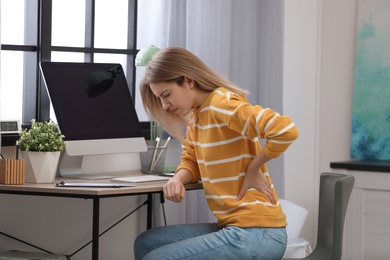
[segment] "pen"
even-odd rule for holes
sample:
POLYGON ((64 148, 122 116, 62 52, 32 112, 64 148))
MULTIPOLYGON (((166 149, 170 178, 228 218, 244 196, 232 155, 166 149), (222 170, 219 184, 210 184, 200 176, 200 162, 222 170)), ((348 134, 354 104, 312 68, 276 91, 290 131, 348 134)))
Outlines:
POLYGON ((149 171, 153 171, 151 170, 155 167, 153 167, 155 161, 158 148, 159 147, 160 139, 159 137, 156 137, 156 144, 155 149, 153 155, 153 156, 150 167, 149 171))
POLYGON ((154 171, 153 170, 157 164, 157 163, 162 155, 165 149, 166 149, 171 138, 172 137, 168 137, 163 147, 160 152, 155 161, 151 162, 153 163, 151 166, 151 167, 150 171, 154 171))

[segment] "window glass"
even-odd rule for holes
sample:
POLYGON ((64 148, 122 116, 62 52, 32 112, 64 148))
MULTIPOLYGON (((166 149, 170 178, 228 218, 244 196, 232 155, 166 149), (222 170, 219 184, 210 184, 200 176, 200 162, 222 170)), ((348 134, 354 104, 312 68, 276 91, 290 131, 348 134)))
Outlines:
POLYGON ((66 52, 57 52, 53 51, 52 53, 51 51, 51 61, 56 62, 84 62, 84 53, 66 52))
POLYGON ((100 48, 110 48, 125 49, 127 48, 128 26, 128 0, 96 0, 95 13, 95 47, 100 48))
POLYGON ((127 65, 126 67, 127 61, 127 55, 121 54, 109 54, 99 53, 94 55, 94 61, 97 63, 117 63, 121 64, 124 71, 126 72, 127 70, 127 65))
POLYGON ((23 82, 23 63, 24 61, 23 52, 15 51, 1 51, 1 80, 0 84, 1 88, 1 94, 0 96, 1 100, 0 117, 2 120, 17 119, 22 120, 23 82))
POLYGON ((25 17, 24 15, 25 11, 25 0, 1 0, 1 44, 16 44, 20 45, 24 44, 24 31, 25 17))
POLYGON ((86 24, 85 20, 86 8, 86 0, 53 0, 52 5, 52 45, 55 46, 83 47, 85 47, 85 32, 86 24))

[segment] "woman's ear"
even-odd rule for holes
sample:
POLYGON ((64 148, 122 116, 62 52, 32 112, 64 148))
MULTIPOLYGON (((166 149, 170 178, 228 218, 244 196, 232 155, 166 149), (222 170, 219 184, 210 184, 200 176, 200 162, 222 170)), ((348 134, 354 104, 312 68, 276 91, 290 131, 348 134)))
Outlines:
POLYGON ((195 86, 194 81, 193 79, 186 76, 185 77, 185 83, 187 83, 190 88, 193 88, 195 86))

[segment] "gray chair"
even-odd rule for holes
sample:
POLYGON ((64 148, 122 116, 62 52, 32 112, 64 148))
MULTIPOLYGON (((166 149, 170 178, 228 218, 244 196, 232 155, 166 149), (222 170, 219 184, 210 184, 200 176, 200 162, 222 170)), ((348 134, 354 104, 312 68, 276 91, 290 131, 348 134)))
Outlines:
POLYGON ((355 181, 353 176, 344 174, 328 173, 322 173, 320 177, 319 209, 318 225, 317 244, 314 251, 308 256, 301 259, 318 260, 340 260, 342 256, 342 250, 343 234, 345 218, 348 203, 355 181))

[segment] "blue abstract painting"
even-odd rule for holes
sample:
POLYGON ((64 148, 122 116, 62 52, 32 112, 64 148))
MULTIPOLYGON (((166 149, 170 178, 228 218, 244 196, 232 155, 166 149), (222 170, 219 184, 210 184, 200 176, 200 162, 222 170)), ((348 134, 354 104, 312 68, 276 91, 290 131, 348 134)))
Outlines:
POLYGON ((359 0, 358 5, 355 64, 354 79, 351 147, 351 158, 378 160, 390 160, 390 0, 359 0))

